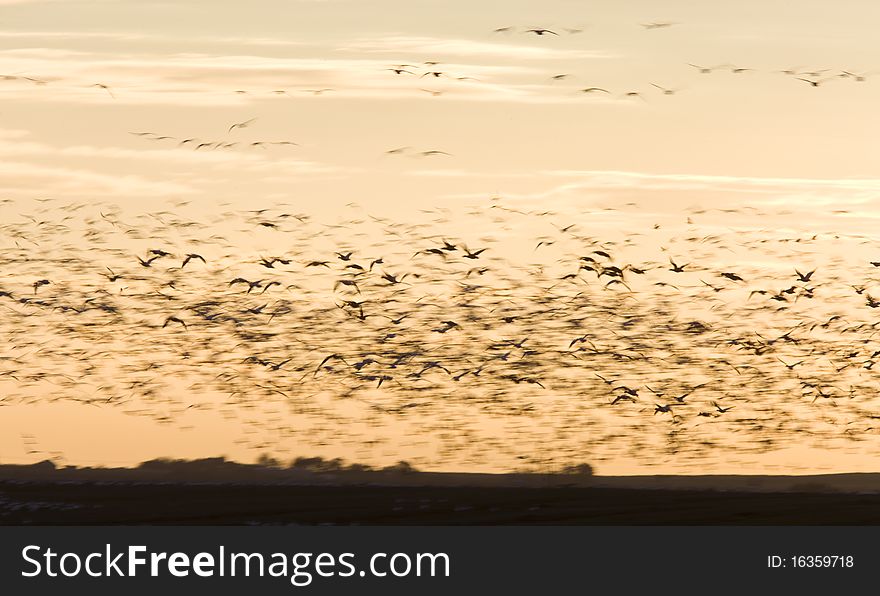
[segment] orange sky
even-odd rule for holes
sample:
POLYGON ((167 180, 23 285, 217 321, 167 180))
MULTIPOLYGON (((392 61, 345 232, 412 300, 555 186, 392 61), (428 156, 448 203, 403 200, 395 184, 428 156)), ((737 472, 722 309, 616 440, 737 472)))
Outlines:
MULTIPOLYGON (((325 222, 382 214, 419 220, 419 208, 449 208, 449 219, 431 233, 507 242, 510 259, 539 259, 532 247, 541 235, 558 233, 550 224, 502 224, 483 228, 493 196, 522 209, 552 210, 559 222, 595 223, 609 237, 632 231, 649 234, 658 221, 664 234, 694 233, 683 220, 690 214, 701 223, 700 233, 739 234, 745 230, 792 234, 826 233, 827 244, 772 264, 767 278, 801 263, 831 267, 849 255, 867 260, 871 250, 857 234, 875 234, 880 208, 876 139, 879 135, 880 57, 875 63, 880 4, 868 1, 771 3, 749 0, 736 2, 551 0, 544 2, 295 0, 213 1, 146 2, 139 0, 0 0, 0 223, 26 226, 27 215, 46 213, 43 197, 111 209, 117 203, 123 220, 145 212, 180 208, 209 228, 216 214, 282 203, 325 222), (762 213, 702 216, 699 208, 757 207, 762 213), (529 28, 548 28, 560 35, 527 33, 529 28), (486 218, 463 218, 469 208, 486 218)), ((90 411, 71 434, 65 418, 45 416, 46 404, 7 409, 0 428, 0 460, 24 460, 21 428, 40 438, 42 451, 65 451, 71 461, 94 463, 127 436, 140 438, 118 460, 123 464, 173 452, 189 457, 236 453, 228 441, 238 423, 207 414, 184 433, 146 420, 90 411)), ((802 450, 766 457, 755 470, 825 471, 844 460, 848 471, 871 466, 856 450, 832 454, 802 450)), ((261 236, 241 246, 243 258, 283 250, 261 236)), ((400 433, 383 452, 367 454, 385 463, 412 448, 400 433)), ((765 271, 776 256, 745 250, 736 263, 765 271)), ((648 470, 622 459, 601 471, 631 473, 648 470)), ((665 246, 654 245, 639 256, 666 262, 665 246)), ((355 459, 359 454, 331 444, 325 453, 355 459)), ((739 464, 715 461, 702 469, 729 472, 739 464)), ((474 469, 509 469, 506 462, 475 464, 474 469)), ((561 255, 541 253, 550 268, 561 255)), ((725 267, 723 253, 705 267, 725 267)), ((19 283, 18 274, 7 273, 3 283, 19 283)), ((3 247, 19 241, 6 230, 3 247)))
MULTIPOLYGON (((6 198, 29 199, 38 196, 139 200, 172 197, 214 204, 219 200, 240 201, 243 195, 340 205, 353 200, 385 208, 405 200, 428 203, 497 194, 542 199, 577 190, 578 200, 589 200, 589 190, 603 186, 606 171, 655 175, 724 176, 720 184, 748 189, 769 177, 782 194, 797 194, 807 180, 858 179, 872 194, 876 189, 877 86, 872 59, 880 8, 870 1, 777 3, 746 2, 543 2, 469 3, 455 1, 371 2, 333 0, 213 2, 208 13, 201 2, 18 0, 0 3, 0 74, 46 81, 44 86, 22 78, 0 80, 4 100, 0 120, 0 188, 6 198), (197 152, 176 143, 187 138, 240 145, 197 152), (384 151, 406 146, 418 151, 443 150, 452 156, 386 156, 384 151), (822 71, 817 89, 777 70, 822 71), (557 28, 562 35, 535 36, 521 31, 533 27, 557 28), (300 146, 249 146, 253 141, 296 141, 300 146), (141 130, 175 138, 157 141, 127 134, 141 130), (387 71, 393 64, 413 64, 414 76, 387 71), (687 63, 703 66, 731 65, 703 75, 687 63), (442 77, 419 77, 433 60, 442 77), (230 124, 258 118, 251 126, 227 133, 230 124), (672 27, 646 30, 641 24, 669 21, 672 27), (865 82, 839 76, 844 71, 866 76, 865 82), (518 28, 508 33, 492 33, 501 26, 518 28), (666 96, 652 84, 678 91, 666 96), (579 93, 590 86, 611 92, 579 93), (641 93, 641 98, 623 99, 627 92, 641 93), (752 69, 735 75, 730 67, 752 69), (316 96, 308 90, 333 89, 316 96)), ((652 179, 629 175, 621 185, 637 197, 650 195, 652 179)), ((861 189, 832 193, 845 202, 861 189)))

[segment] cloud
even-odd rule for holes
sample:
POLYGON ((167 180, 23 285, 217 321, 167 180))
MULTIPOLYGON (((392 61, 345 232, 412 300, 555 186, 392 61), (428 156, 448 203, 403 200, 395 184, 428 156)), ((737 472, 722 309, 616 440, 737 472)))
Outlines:
POLYGON ((292 150, 279 148, 249 148, 245 142, 239 149, 213 150, 209 149, 198 151, 188 148, 179 148, 174 141, 165 141, 165 146, 147 145, 157 142, 146 140, 144 149, 134 149, 119 147, 101 147, 86 145, 59 147, 43 143, 23 140, 30 133, 20 130, 0 129, 0 157, 31 157, 49 159, 87 158, 91 159, 128 160, 134 162, 155 161, 178 165, 196 165, 225 168, 234 165, 238 171, 262 171, 275 168, 300 174, 324 174, 342 172, 342 168, 328 164, 283 155, 292 150))
MULTIPOLYGON (((552 204, 557 207, 577 208, 583 204, 607 201, 629 202, 644 199, 652 200, 650 208, 645 207, 645 213, 656 211, 675 210, 694 205, 719 206, 772 206, 788 208, 813 209, 829 208, 848 209, 862 205, 880 205, 880 179, 868 178, 833 178, 827 179, 737 176, 694 174, 660 174, 630 171, 602 170, 546 170, 532 173, 530 180, 532 186, 540 190, 503 192, 504 198, 528 205, 543 205, 552 204)), ((446 194, 446 198, 473 199, 483 196, 477 193, 446 194)))
POLYGON ((48 3, 57 3, 80 4, 87 2, 94 3, 101 3, 114 2, 118 0, 0 0, 0 6, 11 5, 31 4, 48 3))
POLYGON ((262 183, 303 181, 306 177, 337 177, 349 174, 353 170, 286 155, 284 149, 205 150, 200 151, 172 146, 149 146, 144 149, 82 145, 61 147, 27 140, 25 131, 0 129, 0 186, 3 197, 44 195, 74 197, 107 196, 130 197, 195 195, 213 191, 234 179, 258 180, 262 183))
POLYGON ((574 93, 568 93, 545 84, 531 83, 528 78, 543 75, 540 69, 519 65, 460 63, 443 64, 444 77, 425 77, 393 74, 385 59, 288 57, 251 54, 219 55, 204 53, 104 53, 58 48, 18 48, 0 51, 0 73, 14 73, 47 83, 42 85, 23 78, 0 81, 6 98, 31 101, 93 103, 141 104, 238 105, 253 101, 308 96, 307 89, 318 86, 335 89, 330 97, 385 99, 429 97, 427 91, 439 91, 443 97, 467 101, 570 102, 585 100, 574 93), (96 87, 97 83, 109 85, 110 91, 96 87), (272 95, 277 90, 284 94, 272 95))
POLYGON ((395 36, 360 39, 339 49, 345 51, 426 55, 431 56, 474 56, 500 58, 507 60, 529 59, 538 60, 583 59, 600 59, 613 57, 613 55, 604 51, 594 50, 578 50, 543 47, 452 38, 395 36))
POLYGON ((87 169, 4 160, 0 164, 0 186, 4 189, 3 196, 59 195, 69 197, 95 197, 102 196, 147 197, 188 195, 198 192, 189 186, 174 182, 152 180, 141 176, 127 174, 123 175, 103 173, 87 169))
POLYGON ((17 40, 21 39, 51 41, 57 40, 74 41, 91 41, 95 40, 106 41, 163 43, 184 43, 188 45, 213 44, 229 44, 249 46, 307 47, 313 44, 299 40, 265 37, 216 36, 176 36, 118 31, 25 31, 4 30, 0 32, 0 40, 17 40))
POLYGON ((737 176, 686 174, 657 174, 621 171, 565 170, 551 170, 542 173, 550 176, 576 179, 549 192, 566 192, 579 189, 625 189, 730 192, 746 192, 770 195, 801 193, 805 196, 836 195, 845 195, 851 200, 862 202, 880 198, 880 179, 866 178, 851 178, 829 179, 737 176))
POLYGON ((455 178, 474 177, 486 174, 475 173, 460 169, 438 169, 436 170, 418 170, 407 172, 405 174, 409 176, 422 177, 455 178))

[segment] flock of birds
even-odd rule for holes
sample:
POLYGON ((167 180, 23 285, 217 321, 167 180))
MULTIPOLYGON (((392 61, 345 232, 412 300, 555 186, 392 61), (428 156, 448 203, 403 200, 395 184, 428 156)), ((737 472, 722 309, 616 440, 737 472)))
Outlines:
MULTIPOLYGON (((356 205, 326 224, 288 204, 250 210, 219 206, 206 212, 180 203, 141 215, 107 204, 35 199, 34 208, 0 223, 0 408, 29 408, 48 403, 114 411, 190 432, 217 415, 235 424, 237 449, 273 454, 342 453, 361 463, 409 461, 421 467, 440 469, 558 469, 583 462, 632 461, 639 465, 695 465, 724 458, 740 461, 776 450, 803 447, 848 449, 880 431, 875 366, 880 360, 877 313, 880 303, 880 261, 854 259, 850 248, 871 244, 867 238, 843 237, 837 230, 800 234, 695 222, 707 212, 693 211, 675 223, 632 224, 613 210, 586 214, 520 209, 499 200, 458 211, 431 209, 413 223, 369 214, 356 205)), ((202 150, 299 145, 291 140, 243 140, 255 118, 229 124, 225 138, 206 139, 147 131, 130 132, 143 140, 202 150)), ((443 95, 423 82, 481 83, 477 78, 448 71, 440 61, 388 64, 386 76, 411 78, 424 93, 443 95)), ((872 72, 796 67, 777 72, 815 88, 833 81, 865 82, 872 72)), ((580 34, 583 28, 501 27, 494 32, 546 38, 580 34)), ((644 99, 642 90, 613 91, 598 84, 580 85, 576 93, 644 99)), ((688 65, 701 76, 723 71, 744 76, 753 69, 728 64, 688 65)), ((384 151, 388 155, 452 157, 441 149, 405 146, 384 151)), ((25 436, 28 454, 60 453, 48 437, 25 436)), ((0 80, 46 86, 49 79, 20 74, 0 75, 0 80)), ((742 207, 725 213, 762 221, 773 214, 742 207)), ((672 28, 676 22, 642 23, 646 31, 672 28)), ((116 99, 112 85, 96 83, 87 86, 116 99)), ((337 91, 329 86, 298 90, 316 96, 337 91)), ((570 80, 572 73, 547 74, 551 83, 570 80)), ((664 97, 680 90, 651 82, 664 97)))
MULTIPOLYGON (((641 464, 704 462, 718 457, 741 458, 800 445, 844 447, 878 433, 877 385, 880 261, 849 262, 829 249, 845 240, 856 246, 870 241, 828 233, 787 236, 767 230, 696 224, 705 212, 689 213, 686 223, 653 223, 614 235, 600 218, 620 212, 580 214, 522 210, 498 201, 461 212, 433 210, 414 223, 368 215, 354 205, 338 222, 325 224, 288 206, 185 216, 187 205, 137 216, 112 206, 44 200, 38 209, 0 225, 3 276, 0 280, 0 408, 64 403, 142 417, 191 431, 211 412, 236 423, 238 447, 260 453, 345 453, 361 463, 405 459, 424 468, 557 469, 564 465, 628 458, 641 464)), ((30 451, 50 450, 47 437, 30 437, 30 451)), ((731 209, 761 219, 769 214, 731 209)))
MULTIPOLYGON (((235 131, 246 129, 259 119, 254 117, 247 120, 231 124, 228 129, 226 138, 207 140, 192 136, 176 136, 147 131, 134 131, 129 134, 154 142, 173 142, 178 148, 189 147, 196 151, 204 150, 229 149, 240 147, 266 149, 272 146, 300 147, 300 143, 290 140, 233 140, 228 136, 235 131)), ((815 69, 804 69, 797 66, 772 72, 808 83, 813 87, 818 87, 830 81, 845 80, 864 83, 875 71, 857 73, 849 70, 815 69)), ((455 81, 478 81, 475 77, 454 75, 440 69, 442 63, 431 60, 418 65, 405 63, 395 64, 386 69, 398 75, 411 75, 420 80, 426 77, 437 79, 442 77, 455 81)), ((623 101, 636 99, 646 101, 645 91, 627 90, 619 93, 600 86, 581 86, 575 91, 580 94, 591 95, 619 96, 623 101)), ((437 149, 418 149, 408 146, 385 150, 386 155, 408 155, 417 157, 440 156, 453 156, 449 152, 437 149)), ((701 74, 707 75, 720 71, 725 71, 737 75, 757 70, 726 63, 712 66, 689 65, 701 74)), ((648 84, 663 96, 675 96, 682 89, 666 87, 653 82, 648 84)), ((550 76, 550 81, 559 82, 571 79, 573 75, 569 73, 558 73, 550 76)), ((443 95, 445 90, 420 88, 420 90, 435 96, 443 95)), ((305 90, 315 95, 335 89, 305 90)), ((275 90, 274 94, 288 94, 283 90, 275 90)), ((550 31, 539 29, 527 31, 550 31)), ((235 92, 245 94, 242 89, 235 92)), ((15 78, 8 75, 4 78, 15 78)))
MULTIPOLYGON (((390 65, 382 70, 398 76, 411 77, 420 82, 445 81, 478 84, 486 82, 477 77, 448 72, 441 61, 427 60, 419 63, 404 62, 390 65)), ((794 67, 769 72, 783 74, 816 88, 834 81, 864 82, 879 71, 872 70, 794 67)), ((494 34, 519 34, 542 38, 578 35, 584 33, 586 26, 557 28, 506 26, 493 29, 494 34)), ((616 95, 625 100, 638 99, 646 102, 646 91, 632 89, 613 92, 602 85, 588 85, 577 88, 575 92, 588 95, 599 94, 616 95)), ((288 89, 271 89, 262 93, 292 98, 301 95, 321 96, 344 90, 337 87, 312 86, 308 88, 288 89)), ((176 140, 181 142, 180 146, 192 143, 195 148, 233 148, 239 142, 219 141, 204 142, 197 139, 180 139, 170 136, 151 133, 143 136, 152 140, 176 140)), ((725 71, 735 74, 756 73, 761 69, 738 66, 734 64, 703 65, 688 63, 697 72, 704 75, 725 71)), ((49 77, 19 73, 9 74, 0 74, 0 81, 17 82, 39 86, 45 86, 57 81, 49 77)), ((115 100, 117 96, 112 85, 102 82, 92 83, 81 83, 81 87, 105 93, 109 98, 115 100)), ((639 24, 646 32, 668 29, 680 24, 672 21, 653 21, 639 24)), ((681 89, 650 82, 650 86, 666 96, 676 95, 681 89)), ((433 89, 419 85, 415 89, 437 98, 447 93, 450 89, 433 89)), ((250 143, 251 147, 265 147, 272 144, 297 145, 289 141, 257 141, 250 143)), ((570 73, 554 73, 548 77, 552 83, 571 79, 574 75, 570 73)), ((252 95, 260 92, 244 89, 236 89, 231 92, 238 95, 252 95)))
MULTIPOLYGON (((270 146, 300 146, 296 142, 288 140, 274 141, 257 140, 244 142, 227 140, 217 140, 205 141, 196 137, 180 138, 147 131, 130 132, 130 134, 152 141, 177 141, 177 147, 191 146, 193 150, 198 151, 204 149, 231 149, 240 146, 245 146, 251 148, 260 148, 265 150, 270 146)), ((240 123, 230 128, 230 132, 236 127, 241 127, 245 123, 240 123)), ((254 117, 251 122, 256 120, 254 117)))

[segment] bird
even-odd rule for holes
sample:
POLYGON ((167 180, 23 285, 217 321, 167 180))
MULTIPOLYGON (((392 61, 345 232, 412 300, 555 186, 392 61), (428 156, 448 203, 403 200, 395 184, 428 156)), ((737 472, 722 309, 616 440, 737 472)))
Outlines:
POLYGON ((200 254, 191 253, 186 255, 184 260, 181 266, 183 268, 191 261, 195 259, 200 260, 204 263, 206 263, 205 259, 200 254))
POLYGON ((673 95, 678 92, 677 91, 676 89, 666 88, 656 84, 652 83, 651 84, 652 86, 658 89, 665 95, 669 96, 673 95))
POLYGON ((334 292, 340 285, 348 287, 354 288, 357 293, 360 293, 360 290, 357 284, 354 280, 345 279, 337 280, 334 286, 334 292))
POLYGON ((532 33, 538 36, 542 36, 545 35, 550 34, 558 36, 558 33, 548 29, 538 28, 528 29, 524 33, 532 33))
POLYGON ((251 293, 256 288, 262 287, 263 280, 251 281, 244 278, 238 277, 229 282, 228 287, 238 284, 243 284, 248 286, 247 294, 251 293))
POLYGON ((677 272, 675 273, 680 273, 685 271, 685 269, 689 264, 680 265, 676 264, 671 258, 669 260, 671 267, 670 271, 677 272))
POLYGON ((229 128, 227 132, 230 133, 236 129, 243 129, 248 127, 258 119, 256 118, 252 118, 242 122, 232 124, 229 128))
POLYGON ((109 274, 104 273, 103 275, 112 283, 117 281, 123 277, 113 272, 113 270, 108 267, 106 269, 108 270, 109 274))
POLYGON ((401 283, 407 274, 403 274, 403 275, 399 277, 387 272, 383 272, 381 278, 387 281, 393 285, 401 283))
POLYGON ((715 70, 723 67, 727 65, 723 65, 712 67, 707 67, 694 64, 688 62, 688 65, 698 70, 700 74, 711 74, 715 70))
POLYGON ((347 365, 348 364, 344 358, 340 354, 334 353, 325 357, 320 363, 317 367, 314 374, 317 375, 317 373, 323 368, 325 364, 331 360, 336 359, 341 361, 347 365))
POLYGON ((796 77, 797 80, 802 81, 808 83, 813 87, 817 87, 832 79, 817 79, 819 80, 808 79, 800 77, 796 77))
POLYGON ((815 269, 806 273, 801 273, 796 268, 795 272, 798 280, 805 283, 810 281, 811 277, 815 273, 815 269))
POLYGON ((466 247, 462 247, 462 249, 465 253, 464 258, 470 259, 474 260, 479 258, 479 255, 483 253, 483 252, 488 249, 484 248, 475 251, 471 251, 466 247))
POLYGON ((842 78, 849 78, 856 82, 866 82, 867 78, 871 73, 858 74, 846 70, 842 70, 839 76, 842 78))
POLYGON ((116 99, 111 89, 108 85, 100 83, 96 83, 91 85, 91 87, 96 87, 101 89, 107 92, 110 97, 115 100, 116 99))
POLYGON ((143 259, 138 256, 137 258, 141 266, 145 267, 150 267, 154 261, 155 261, 161 257, 157 255, 145 260, 143 259))
POLYGON ((790 364, 786 362, 779 358, 777 358, 788 370, 792 370, 797 366, 802 364, 806 361, 803 360, 790 364))
POLYGON ((162 327, 163 328, 167 327, 170 323, 177 323, 181 325, 187 330, 187 324, 181 319, 175 316, 170 316, 166 318, 166 319, 162 327))

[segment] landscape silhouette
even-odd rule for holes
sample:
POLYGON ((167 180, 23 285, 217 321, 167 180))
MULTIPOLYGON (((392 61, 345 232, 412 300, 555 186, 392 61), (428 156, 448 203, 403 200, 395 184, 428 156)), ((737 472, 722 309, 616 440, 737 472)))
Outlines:
POLYGON ((819 476, 650 476, 596 477, 587 463, 554 473, 486 474, 424 473, 404 462, 382 469, 318 458, 298 458, 287 466, 264 456, 258 464, 241 464, 220 458, 192 461, 162 459, 146 462, 135 468, 57 468, 49 461, 28 466, 0 466, 0 524, 5 525, 182 525, 558 525, 562 524, 611 525, 876 525, 880 491, 880 474, 846 474, 819 476))
POLYGON ((0 86, 6 94, 0 129, 0 469, 0 523, 535 523, 872 523, 880 413, 880 318, 880 180, 873 176, 877 66, 865 63, 875 40, 866 2, 803 3, 794 19, 787 9, 755 2, 690 5, 681 2, 513 3, 503 9, 453 0, 418 7, 391 0, 383 10, 351 1, 219 3, 208 14, 187 4, 0 1, 0 86))

